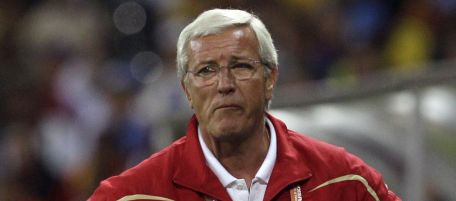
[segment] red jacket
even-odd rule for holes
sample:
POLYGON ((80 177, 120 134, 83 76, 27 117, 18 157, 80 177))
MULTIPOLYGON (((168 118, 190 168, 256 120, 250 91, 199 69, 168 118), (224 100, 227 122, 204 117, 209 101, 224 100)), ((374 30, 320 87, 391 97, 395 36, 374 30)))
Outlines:
MULTIPOLYGON (((401 200, 395 194, 387 189, 380 174, 357 157, 348 153, 343 149, 302 135, 288 129, 283 122, 267 114, 276 129, 277 141, 277 159, 265 193, 264 200, 286 201, 295 200, 330 201, 354 201, 358 200, 369 201, 379 200, 384 201, 392 201, 401 200)), ((187 135, 181 138, 163 150, 154 154, 136 166, 119 175, 104 180, 89 199, 89 201, 136 200, 178 200, 182 201, 231 200, 225 189, 214 174, 206 164, 204 156, 200 147, 197 135, 197 128, 198 122, 193 116, 187 130, 187 135)))

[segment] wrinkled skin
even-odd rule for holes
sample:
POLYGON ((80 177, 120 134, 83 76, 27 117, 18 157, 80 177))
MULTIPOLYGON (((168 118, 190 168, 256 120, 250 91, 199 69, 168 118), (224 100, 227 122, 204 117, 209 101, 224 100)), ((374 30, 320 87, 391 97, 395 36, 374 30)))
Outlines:
MULTIPOLYGON (((191 75, 186 74, 181 83, 191 106, 199 122, 201 130, 205 135, 205 139, 227 141, 241 141, 256 134, 261 135, 263 131, 264 119, 264 110, 267 100, 271 100, 273 87, 277 78, 277 72, 276 68, 272 69, 271 76, 263 76, 266 66, 259 64, 258 68, 253 77, 248 80, 236 80, 230 73, 228 69, 222 68, 218 80, 214 84, 207 86, 197 86, 192 82, 191 75)), ((228 29, 221 33, 202 37, 191 40, 188 45, 189 59, 189 70, 194 70, 195 67, 202 63, 211 62, 216 62, 221 66, 226 66, 232 60, 236 58, 244 58, 260 60, 258 49, 258 42, 254 33, 249 27, 237 27, 228 29)))

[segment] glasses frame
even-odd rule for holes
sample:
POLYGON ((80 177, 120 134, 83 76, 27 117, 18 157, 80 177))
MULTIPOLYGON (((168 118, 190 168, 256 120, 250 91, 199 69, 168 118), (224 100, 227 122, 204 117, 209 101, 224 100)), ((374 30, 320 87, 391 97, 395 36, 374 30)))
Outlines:
POLYGON ((196 84, 202 86, 208 86, 213 84, 220 79, 221 72, 222 68, 227 68, 229 72, 233 77, 234 79, 242 81, 243 80, 248 80, 252 78, 255 74, 259 67, 257 64, 265 65, 267 65, 260 60, 259 60, 248 58, 243 58, 241 59, 237 59, 232 61, 227 65, 222 66, 217 63, 211 63, 200 65, 204 67, 202 67, 195 70, 186 70, 186 73, 190 73, 194 79, 193 79, 196 84), (251 75, 245 78, 240 78, 236 76, 237 75, 233 73, 232 69, 238 65, 236 64, 241 64, 243 63, 247 63, 253 67, 253 72, 252 70, 251 75), (206 78, 202 76, 198 75, 199 74, 201 69, 208 67, 208 66, 213 65, 214 65, 215 69, 215 74, 210 77, 206 78))

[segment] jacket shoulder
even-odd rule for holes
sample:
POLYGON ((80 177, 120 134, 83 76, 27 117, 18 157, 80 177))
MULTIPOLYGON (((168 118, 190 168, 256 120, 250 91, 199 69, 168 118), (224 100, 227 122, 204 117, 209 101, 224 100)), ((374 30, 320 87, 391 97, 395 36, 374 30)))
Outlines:
POLYGON ((302 159, 306 161, 310 166, 313 172, 319 172, 320 175, 324 173, 318 171, 325 170, 332 170, 330 171, 325 171, 328 176, 333 176, 351 174, 369 174, 373 173, 378 174, 375 170, 358 157, 349 152, 344 148, 316 139, 307 136, 293 131, 289 131, 289 136, 291 140, 295 150, 301 154, 302 159))
POLYGON ((288 129, 289 138, 293 146, 298 152, 303 154, 303 155, 307 160, 311 160, 312 162, 325 163, 342 163, 338 165, 343 165, 345 159, 349 154, 344 148, 316 139, 310 137, 296 132, 288 129))
MULTIPOLYGON (((302 159, 308 163, 310 168, 313 173, 312 180, 316 182, 318 185, 324 182, 328 182, 341 180, 348 180, 358 182, 362 188, 371 189, 380 200, 390 200, 395 201, 400 200, 394 193, 388 190, 380 173, 358 157, 349 152, 344 148, 321 141, 298 133, 294 131, 288 131, 289 137, 295 149, 302 155, 302 159)), ((372 193, 368 189, 366 192, 372 193)))
POLYGON ((151 156, 132 168, 126 170, 120 174, 101 181, 100 184, 92 195, 88 200, 93 201, 117 200, 128 195, 147 195, 162 196, 168 198, 172 197, 173 193, 173 188, 172 179, 174 171, 173 161, 182 151, 187 138, 184 136, 167 147, 151 156))

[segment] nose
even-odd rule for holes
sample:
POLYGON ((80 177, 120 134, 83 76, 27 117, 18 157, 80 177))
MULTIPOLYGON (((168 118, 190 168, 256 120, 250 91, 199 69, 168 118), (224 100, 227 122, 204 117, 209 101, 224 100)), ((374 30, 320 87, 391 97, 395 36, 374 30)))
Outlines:
POLYGON ((220 68, 219 74, 217 75, 218 77, 217 89, 219 93, 226 94, 228 94, 234 92, 235 88, 235 84, 234 82, 235 78, 233 76, 230 72, 228 68, 224 67, 225 68, 220 68))

